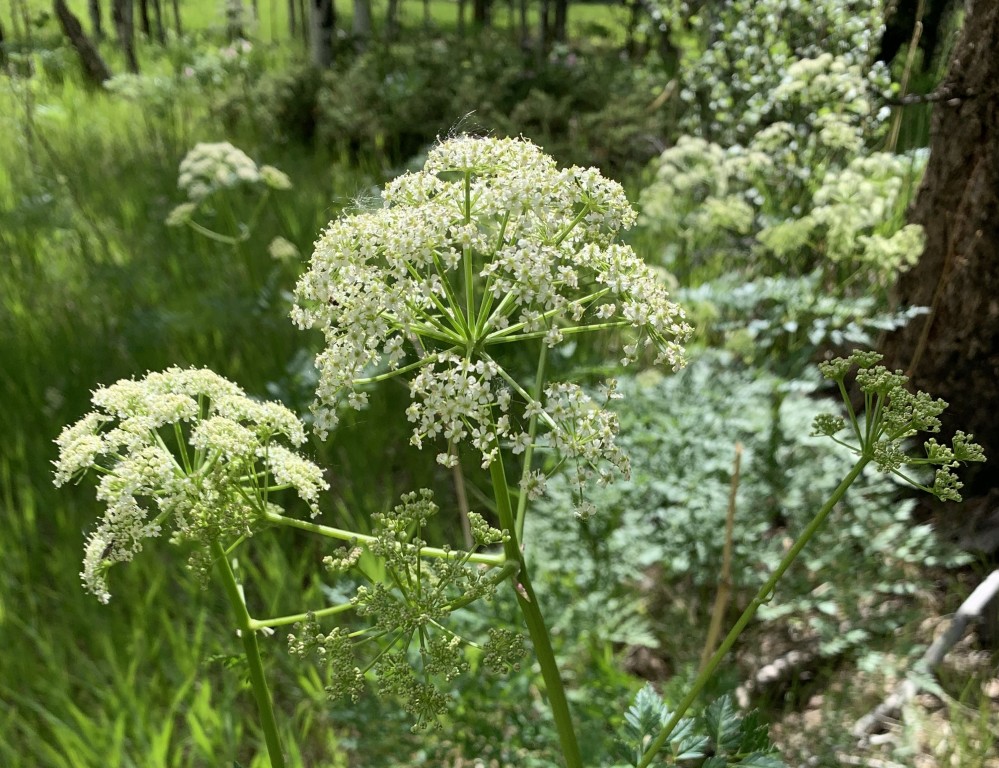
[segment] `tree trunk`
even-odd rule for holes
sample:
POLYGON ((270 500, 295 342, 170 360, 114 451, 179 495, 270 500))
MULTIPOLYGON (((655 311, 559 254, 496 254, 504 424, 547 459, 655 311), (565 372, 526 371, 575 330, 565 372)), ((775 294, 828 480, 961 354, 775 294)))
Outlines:
MULTIPOLYGON (((917 265, 899 278, 895 294, 900 304, 929 306, 930 313, 883 340, 888 365, 908 372, 914 385, 950 402, 943 429, 945 434, 959 428, 972 434, 983 447, 989 462, 999 462, 999 229, 999 46, 999 4, 994 0, 969 0, 965 20, 951 59, 949 71, 938 88, 931 129, 931 155, 909 220, 925 227, 926 247, 917 265)), ((993 490, 995 469, 987 464, 981 469, 970 467, 961 472, 968 498, 993 490)))
POLYGON ((179 4, 179 0, 172 0, 172 5, 175 23, 175 31, 178 38, 182 36, 183 32, 179 4))
POLYGON ((552 30, 551 23, 551 4, 550 0, 540 0, 540 7, 538 23, 539 25, 539 38, 538 51, 539 61, 543 61, 550 49, 552 40, 551 37, 552 30))
POLYGON ((6 43, 5 42, 4 30, 1 21, 0 23, 0 67, 6 67, 7 61, 6 43))
POLYGON ((352 35, 364 46, 370 38, 372 33, 372 9, 371 0, 354 0, 353 5, 352 35))
POLYGON ((152 0, 153 13, 155 25, 155 35, 158 42, 162 45, 166 43, 166 35, 163 17, 162 0, 152 0))
POLYGON ((152 33, 149 9, 149 0, 139 0, 140 29, 145 36, 147 40, 152 38, 152 33))
POLYGON ((88 0, 88 9, 91 22, 93 36, 96 41, 101 41, 104 37, 100 0, 88 0))
POLYGON ((139 67, 135 49, 133 11, 133 0, 112 0, 112 16, 120 43, 126 60, 126 65, 130 72, 139 73, 139 67))
POLYGON ((490 23, 491 0, 473 0, 473 25, 479 28, 487 28, 490 23))
POLYGON ((288 0, 288 8, 289 30, 290 37, 294 40, 297 36, 296 5, 295 0, 288 0))
POLYGON ((553 37, 556 42, 563 43, 567 41, 567 27, 568 5, 569 0, 555 0, 554 26, 553 33, 553 37))
POLYGON ((111 72, 95 47, 87 37, 78 18, 70 11, 64 0, 54 0, 54 14, 58 20, 63 32, 79 55, 87 81, 94 85, 99 86, 111 77, 111 72))
POLYGON ((335 30, 335 13, 333 0, 310 0, 310 38, 311 60, 315 66, 324 69, 329 68, 333 62, 333 37, 335 30))
POLYGON ((399 30, 398 16, 399 0, 388 0, 386 13, 385 34, 385 40, 392 41, 397 38, 399 30))

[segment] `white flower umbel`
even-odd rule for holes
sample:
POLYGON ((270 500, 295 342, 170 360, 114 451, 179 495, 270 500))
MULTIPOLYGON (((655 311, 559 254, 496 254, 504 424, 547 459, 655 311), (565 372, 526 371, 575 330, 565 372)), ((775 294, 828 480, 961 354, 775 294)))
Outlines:
POLYGON ((105 574, 113 563, 130 561, 142 548, 143 540, 160 534, 162 525, 172 522, 174 541, 193 541, 206 546, 252 533, 255 522, 269 509, 268 494, 293 488, 316 515, 319 492, 329 488, 319 468, 284 444, 299 447, 306 441, 303 424, 292 412, 277 403, 252 401, 238 386, 208 370, 172 368, 137 380, 123 380, 93 392, 94 411, 63 431, 56 441, 60 453, 55 465, 55 484, 60 486, 92 470, 100 476, 96 497, 107 505, 107 512, 87 541, 81 577, 87 589, 105 603, 110 599, 105 574))
POLYGON ((527 140, 460 137, 439 143, 430 153, 423 170, 401 176, 386 186, 383 207, 334 220, 317 242, 310 269, 299 282, 292 317, 300 327, 321 329, 327 344, 316 360, 320 375, 315 407, 317 431, 323 436, 338 423, 337 406, 364 407, 364 385, 395 376, 410 376, 412 441, 417 446, 440 441, 448 447, 437 456, 441 464, 455 464, 455 446, 464 441, 481 453, 483 466, 489 466, 502 445, 521 453, 530 440, 524 424, 534 416, 547 434, 536 439, 586 466, 604 462, 623 470, 627 466, 614 445, 615 423, 578 391, 560 386, 531 395, 497 361, 499 347, 521 341, 553 348, 582 333, 612 329, 623 341, 623 359, 630 363, 650 351, 652 360, 676 368, 683 364, 682 344, 690 332, 682 310, 671 301, 655 273, 628 247, 613 240, 637 218, 620 185, 591 168, 558 169, 554 160, 527 140))
POLYGON ((199 201, 219 189, 236 187, 241 184, 257 184, 261 179, 261 172, 256 163, 240 149, 227 142, 218 143, 198 143, 189 151, 180 164, 178 180, 178 187, 193 201, 199 201))

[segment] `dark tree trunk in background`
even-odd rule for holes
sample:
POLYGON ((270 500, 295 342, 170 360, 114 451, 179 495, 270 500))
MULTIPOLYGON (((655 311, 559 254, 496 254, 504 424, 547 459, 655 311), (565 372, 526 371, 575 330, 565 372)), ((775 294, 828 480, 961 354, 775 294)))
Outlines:
POLYGON ((473 0, 473 23, 476 27, 483 28, 488 27, 490 23, 491 0, 473 0))
POLYGON ((7 55, 4 31, 2 24, 0 21, 0 67, 5 67, 7 63, 7 55))
POLYGON ((966 485, 963 493, 968 500, 979 496, 978 504, 968 501, 960 515, 974 524, 962 534, 965 544, 986 551, 999 551, 999 492, 993 479, 999 459, 999 44, 999 4, 994 0, 970 0, 948 72, 936 93, 945 98, 934 105, 930 159, 909 219, 925 228, 927 245, 917 265, 898 280, 897 297, 901 304, 929 306, 930 312, 884 340, 888 366, 908 372, 914 385, 951 404, 944 416, 944 434, 960 429, 973 434, 985 449, 988 463, 967 468, 961 473, 966 485))
POLYGON ((399 0, 388 0, 386 12, 385 35, 385 40, 392 41, 398 37, 399 29, 398 16, 399 0))
POLYGON ((568 0, 555 0, 553 37, 554 41, 561 43, 566 42, 567 38, 568 0))
POLYGON ((100 0, 88 0, 88 10, 91 22, 93 36, 95 40, 100 41, 104 38, 102 13, 100 4, 100 0))
POLYGON ((155 35, 157 40, 161 45, 166 43, 166 35, 163 17, 162 0, 152 0, 153 15, 155 24, 155 35))
POLYGON ((172 0, 172 7, 174 15, 175 25, 175 31, 178 38, 182 36, 183 32, 182 28, 182 24, 179 6, 179 0, 172 0))
POLYGON ((552 40, 551 15, 551 4, 550 0, 540 0, 539 19, 539 44, 538 49, 539 59, 543 60, 550 49, 552 40))
POLYGON ((353 10, 352 33, 359 43, 361 48, 365 47, 372 34, 372 7, 371 0, 353 0, 353 10))
POLYGON ((152 39, 152 34, 151 23, 149 9, 149 0, 139 0, 140 29, 147 39, 152 39))
POLYGON ((288 0, 289 34, 293 40, 297 35, 296 6, 295 0, 288 0))
POLYGON ((138 73, 139 67, 135 49, 133 10, 133 0, 112 0, 112 16, 116 29, 118 38, 126 60, 126 65, 130 72, 138 73))
POLYGON ((333 62, 333 37, 335 30, 335 12, 333 0, 310 0, 310 40, 311 60, 314 65, 320 68, 329 68, 333 62))
POLYGON ((111 77, 111 73, 96 48, 87 37, 78 18, 70 11, 64 0, 54 0, 54 14, 58 20, 63 32, 79 55, 87 81, 94 85, 99 86, 111 77))
POLYGON ((912 38, 914 26, 917 20, 921 22, 923 28, 917 45, 923 52, 922 70, 928 72, 941 40, 945 18, 957 3, 953 0, 923 0, 922 18, 918 18, 920 0, 898 0, 889 7, 885 20, 885 30, 881 38, 877 59, 889 63, 895 58, 903 45, 907 45, 912 38))

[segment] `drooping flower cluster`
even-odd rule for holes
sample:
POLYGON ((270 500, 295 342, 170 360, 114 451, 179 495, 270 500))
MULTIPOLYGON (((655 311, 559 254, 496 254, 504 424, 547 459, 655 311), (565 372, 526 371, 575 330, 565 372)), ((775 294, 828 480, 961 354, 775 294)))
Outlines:
POLYGON ((105 573, 113 563, 129 561, 141 550, 145 539, 159 535, 163 524, 172 521, 174 541, 190 540, 207 544, 251 533, 255 521, 268 506, 268 494, 290 487, 317 513, 319 493, 329 487, 318 467, 285 445, 300 446, 306 440, 302 422, 280 403, 253 401, 236 385, 208 370, 171 368, 138 380, 123 380, 93 392, 94 410, 58 436, 59 457, 55 464, 55 482, 58 487, 92 470, 99 475, 97 498, 108 506, 104 517, 87 539, 82 577, 86 588, 106 603, 110 598, 105 573))
POLYGON ((613 240, 636 220, 622 188, 593 169, 558 169, 554 160, 528 141, 516 139, 479 139, 466 136, 443 141, 430 152, 423 170, 402 176, 387 185, 382 209, 350 215, 333 222, 317 242, 310 269, 298 284, 293 318, 300 327, 321 329, 327 345, 316 361, 320 374, 315 410, 317 429, 322 435, 337 425, 339 403, 363 408, 366 383, 412 372, 410 417, 415 445, 440 437, 449 446, 437 459, 446 465, 455 462, 453 447, 464 440, 480 452, 487 467, 502 443, 522 450, 529 439, 522 423, 534 415, 551 434, 550 443, 589 463, 608 459, 619 467, 609 421, 599 439, 574 439, 589 427, 577 428, 552 414, 552 398, 532 398, 493 357, 499 345, 528 341, 554 347, 575 334, 610 328, 631 336, 622 353, 627 363, 652 350, 656 362, 678 367, 683 361, 681 345, 690 332, 681 309, 671 301, 655 273, 628 247, 613 240))

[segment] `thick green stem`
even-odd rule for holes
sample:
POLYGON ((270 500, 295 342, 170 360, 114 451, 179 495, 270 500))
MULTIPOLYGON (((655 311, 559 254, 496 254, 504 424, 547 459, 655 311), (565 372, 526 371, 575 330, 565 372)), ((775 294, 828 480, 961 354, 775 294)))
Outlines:
POLYGON ((490 468, 500 525, 509 534, 504 546, 507 561, 519 563, 517 598, 520 608, 524 616, 545 684, 550 707, 554 718, 566 768, 582 768, 583 763, 565 691, 545 621, 532 586, 524 555, 520 546, 501 453, 491 463, 490 468))
POLYGON ((212 546, 212 553, 217 563, 224 590, 235 614, 249 669, 249 676, 272 768, 285 768, 286 763, 282 752, 278 730, 257 641, 256 632, 252 627, 252 620, 248 612, 242 595, 224 549, 220 543, 214 542, 212 546))
POLYGON ((825 504, 787 552, 775 570, 739 618, 718 649, 700 672, 686 695, 656 738, 650 743, 641 761, 637 764, 636 768, 647 768, 657 754, 666 744, 681 719, 713 676, 715 671, 741 634, 755 615, 759 607, 770 600, 780 579, 824 522, 835 506, 871 460, 870 456, 861 456, 851 471, 837 487, 825 504))

